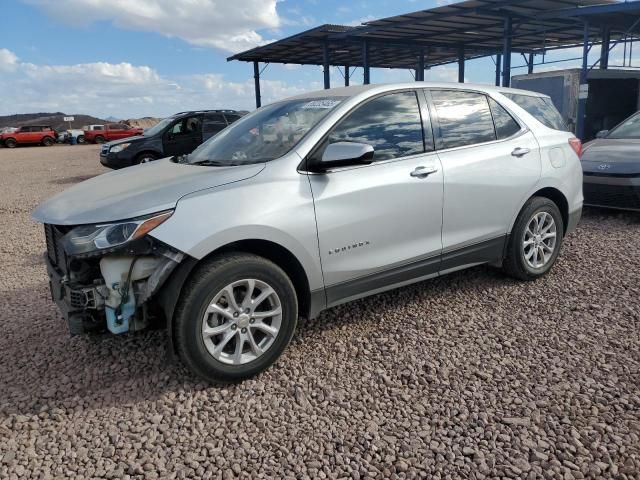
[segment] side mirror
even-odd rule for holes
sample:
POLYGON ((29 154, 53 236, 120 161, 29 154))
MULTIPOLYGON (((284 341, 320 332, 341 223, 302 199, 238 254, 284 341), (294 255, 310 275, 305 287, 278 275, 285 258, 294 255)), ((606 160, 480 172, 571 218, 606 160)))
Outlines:
POLYGON ((596 135, 596 138, 606 138, 609 133, 609 130, 601 130, 603 131, 599 131, 596 135))
POLYGON ((327 146, 323 154, 319 167, 323 170, 334 168, 358 165, 364 165, 372 163, 374 155, 374 148, 370 145, 361 143, 343 142, 336 142, 327 146))

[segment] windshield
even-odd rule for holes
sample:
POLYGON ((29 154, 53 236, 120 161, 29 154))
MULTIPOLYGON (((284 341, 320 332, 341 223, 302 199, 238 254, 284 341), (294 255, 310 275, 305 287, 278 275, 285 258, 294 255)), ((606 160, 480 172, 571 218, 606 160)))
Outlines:
POLYGON ((298 99, 281 102, 264 107, 242 118, 200 146, 188 157, 187 162, 193 164, 206 164, 214 166, 226 166, 266 162, 280 157, 288 152, 324 117, 344 99, 337 97, 314 99, 298 99))
POLYGON ((640 138, 640 115, 634 115, 622 123, 611 131, 607 136, 607 138, 617 139, 632 138, 640 138))
POLYGON ((152 127, 145 129, 143 135, 146 136, 151 136, 155 135, 163 130, 175 119, 173 117, 169 117, 162 120, 158 123, 152 127))

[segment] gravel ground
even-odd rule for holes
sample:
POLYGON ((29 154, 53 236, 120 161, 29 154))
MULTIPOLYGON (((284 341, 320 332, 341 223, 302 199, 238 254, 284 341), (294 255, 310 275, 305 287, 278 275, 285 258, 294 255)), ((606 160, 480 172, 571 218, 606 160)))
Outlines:
POLYGON ((40 200, 80 180, 105 171, 98 165, 96 146, 0 149, 0 305, 0 478, 392 478, 640 478, 640 215, 588 210, 577 232, 568 237, 558 265, 547 278, 532 284, 517 283, 488 268, 478 268, 336 308, 303 325, 280 362, 258 378, 231 387, 211 387, 198 382, 180 366, 167 362, 163 331, 99 339, 68 336, 66 326, 50 300, 41 255, 44 249, 41 227, 30 220, 29 213, 40 200))

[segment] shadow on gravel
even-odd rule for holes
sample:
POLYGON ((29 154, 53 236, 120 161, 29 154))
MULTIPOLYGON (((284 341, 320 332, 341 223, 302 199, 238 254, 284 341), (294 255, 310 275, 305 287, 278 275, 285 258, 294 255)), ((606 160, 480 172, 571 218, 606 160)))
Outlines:
POLYGON ((625 223, 633 225, 640 224, 640 212, 619 210, 608 209, 597 207, 585 207, 583 211, 583 220, 611 220, 622 221, 625 223))
MULTIPOLYGON (((168 392, 199 390, 211 388, 194 377, 169 353, 165 329, 117 336, 111 335, 70 337, 67 326, 50 298, 48 284, 42 283, 36 288, 0 292, 0 304, 5 306, 0 313, 0 366, 0 418, 10 414, 30 415, 81 404, 84 409, 100 409, 156 399, 168 392)), ((505 286, 514 282, 491 268, 479 267, 461 273, 457 273, 378 295, 384 297, 385 311, 391 311, 428 296, 436 302, 441 297, 472 289, 505 286)), ((325 312, 317 319, 300 323, 294 343, 304 342, 307 337, 319 331, 336 329, 354 322, 365 322, 372 317, 371 302, 363 300, 349 304, 348 311, 343 307, 337 307, 325 312)), ((233 385, 222 388, 234 389, 233 385)), ((385 314, 378 309, 377 314, 385 314)))
POLYGON ((60 178, 52 180, 48 183, 61 185, 73 184, 81 182, 92 178, 99 175, 95 174, 90 175, 81 175, 77 176, 60 178))

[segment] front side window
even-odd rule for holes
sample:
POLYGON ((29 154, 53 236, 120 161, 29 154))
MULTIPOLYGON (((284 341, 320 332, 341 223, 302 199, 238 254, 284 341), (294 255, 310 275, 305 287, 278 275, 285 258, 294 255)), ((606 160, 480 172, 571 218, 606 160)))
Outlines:
POLYGON ((493 99, 489 98, 489 103, 495 127, 497 138, 500 140, 508 138, 514 135, 520 131, 520 126, 513 118, 506 109, 493 99))
POLYGON ((431 92, 433 101, 439 120, 438 131, 439 149, 446 149, 484 143, 496 140, 496 135, 492 116, 486 96, 482 94, 462 91, 453 91, 435 90, 431 92))
POLYGON ((277 103, 263 107, 243 117, 198 147, 187 159, 187 163, 215 166, 227 166, 267 162, 283 156, 295 147, 307 133, 314 127, 331 111, 343 101, 344 97, 294 99, 277 103))
POLYGON ((630 118, 626 120, 618 126, 613 129, 607 136, 607 138, 622 139, 626 138, 635 139, 640 138, 640 115, 635 115, 630 118))
POLYGON ((359 107, 336 126, 329 136, 327 144, 339 142, 351 142, 367 144, 374 147, 374 161, 393 159, 421 153, 425 151, 419 106, 415 92, 399 92, 376 98, 359 107))
POLYGON ((557 130, 566 131, 567 129, 561 115, 555 107, 550 98, 510 93, 503 93, 504 95, 526 111, 544 125, 550 128, 557 130))

